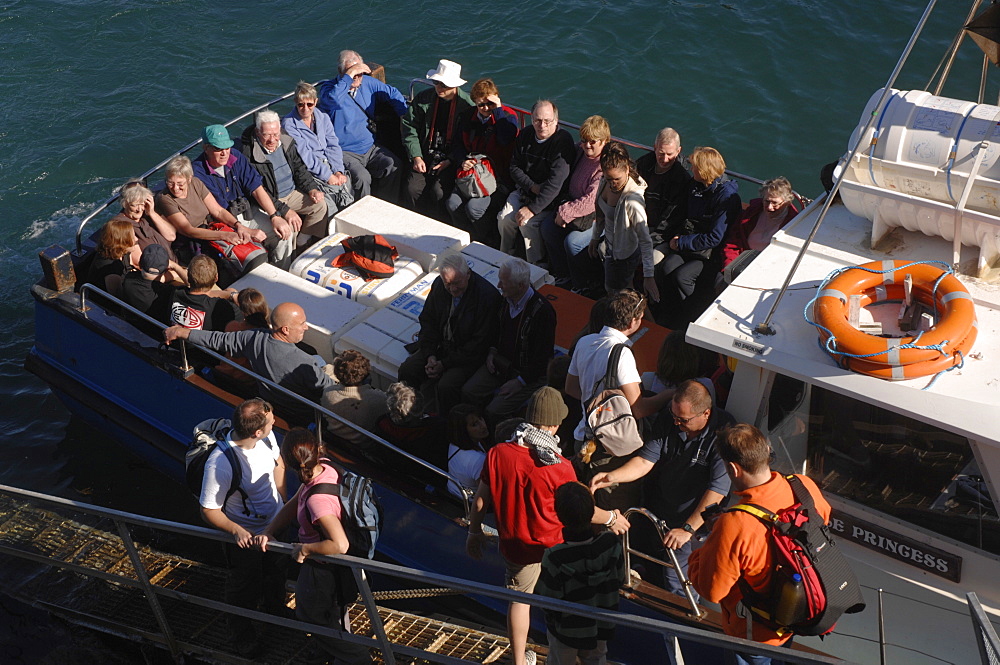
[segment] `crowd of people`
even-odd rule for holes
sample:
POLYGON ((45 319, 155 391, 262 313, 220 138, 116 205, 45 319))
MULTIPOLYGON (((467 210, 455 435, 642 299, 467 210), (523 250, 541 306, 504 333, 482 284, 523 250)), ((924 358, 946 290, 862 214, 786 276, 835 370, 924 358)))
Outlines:
MULTIPOLYGON (((641 376, 626 341, 639 327, 648 305, 646 296, 627 288, 595 303, 591 321, 568 357, 553 357, 555 314, 530 286, 526 262, 511 257, 501 269, 500 290, 471 291, 473 276, 466 263, 447 256, 435 287, 452 309, 450 317, 425 307, 421 336, 435 327, 440 334, 430 346, 414 349, 411 366, 384 392, 371 386, 371 362, 356 350, 344 351, 326 368, 300 347, 306 314, 296 303, 279 303, 261 328, 267 305, 251 288, 235 296, 251 326, 230 322, 229 332, 194 330, 179 324, 165 330, 166 342, 182 338, 246 361, 258 374, 331 411, 322 439, 391 470, 406 467, 369 437, 370 432, 446 471, 450 480, 437 479, 440 492, 471 501, 468 553, 479 559, 488 540, 481 525, 493 511, 509 588, 615 609, 622 575, 621 544, 606 533, 621 534, 631 526, 622 511, 645 506, 668 525, 661 539, 638 534, 632 545, 663 561, 666 547, 673 550, 685 575, 691 560, 693 589, 722 604, 727 631, 745 637, 745 626, 733 617, 739 593, 733 571, 746 573, 757 588, 767 588, 770 561, 763 530, 754 534, 755 556, 749 560, 728 546, 710 546, 716 537, 705 511, 736 491, 781 502, 788 493, 786 480, 769 470, 770 446, 759 430, 736 422, 715 400, 728 389, 724 363, 684 341, 681 331, 665 337, 656 371, 641 376), (608 388, 609 377, 621 392, 638 424, 633 452, 622 454, 596 440, 597 452, 584 459, 583 450, 596 437, 588 427, 587 408, 593 397, 608 388), (478 340, 457 337, 463 308, 479 312, 478 340), (728 574, 728 586, 711 573, 718 566, 728 574), (472 356, 455 360, 456 348, 472 356)), ((302 544, 295 556, 301 562, 313 554, 343 553, 335 525, 318 523, 326 514, 318 507, 303 514, 301 493, 284 503, 282 462, 277 462, 270 401, 291 425, 311 424, 313 415, 281 393, 263 384, 251 400, 264 422, 241 426, 232 435, 234 451, 247 455, 246 477, 259 479, 263 463, 274 491, 260 491, 249 513, 223 492, 230 482, 220 458, 207 466, 201 504, 209 523, 235 536, 229 559, 235 580, 229 600, 247 607, 274 607, 263 594, 274 562, 255 550, 299 515, 302 544), (249 575, 255 594, 242 587, 249 575)), ((547 613, 551 661, 604 663, 611 626, 547 613)), ((322 567, 299 574, 324 599, 321 612, 300 596, 299 617, 345 630, 343 611, 351 581, 322 567)), ((331 472, 324 464, 325 450, 308 430, 292 429, 282 443, 283 465, 298 471, 302 483, 331 472)), ((531 607, 512 602, 508 619, 514 663, 532 663, 534 656, 526 647, 531 607)), ((367 653, 342 640, 321 640, 325 653, 351 662, 368 662, 367 653)), ((686 592, 680 573, 669 567, 663 569, 663 587, 681 596, 686 592)), ((782 644, 788 638, 761 627, 752 634, 763 643, 782 644)), ((249 644, 238 619, 233 627, 236 644, 249 644)))
POLYGON ((284 269, 309 244, 329 234, 333 214, 371 193, 467 231, 474 239, 548 269, 558 285, 595 298, 634 287, 650 299, 650 314, 661 324, 675 329, 696 318, 719 289, 734 278, 797 212, 791 185, 783 176, 763 182, 759 196, 743 207, 736 182, 726 176, 726 161, 716 148, 698 147, 685 159, 678 131, 667 126, 655 135, 652 151, 633 159, 625 145, 613 140, 608 120, 593 114, 580 126, 578 142, 560 123, 557 103, 542 98, 532 106, 529 125, 520 130, 517 113, 502 103, 497 85, 490 77, 476 80, 467 94, 460 64, 444 59, 425 76, 435 84, 409 100, 397 89, 376 78, 359 53, 347 49, 339 54, 338 75, 315 86, 300 81, 294 92, 294 109, 283 116, 265 109, 234 140, 223 125, 207 125, 202 134, 202 152, 193 159, 178 155, 166 165, 164 187, 155 195, 141 182, 129 181, 121 192, 122 211, 102 228, 87 280, 119 296, 123 277, 140 270, 141 250, 153 243, 167 251, 168 269, 147 280, 188 286, 186 267, 195 255, 205 253, 217 262, 223 287, 266 260, 284 269), (492 174, 492 191, 457 186, 478 168, 492 174), (382 137, 386 113, 396 119, 401 143, 393 149, 382 137), (134 238, 126 234, 125 221, 131 224, 134 238))
MULTIPOLYGON (((140 181, 124 185, 121 211, 100 232, 89 280, 166 324, 165 340, 187 339, 228 356, 281 387, 333 412, 323 437, 380 463, 387 453, 367 435, 377 435, 449 472, 441 492, 472 500, 468 553, 479 558, 488 541, 481 526, 488 511, 494 512, 509 588, 615 609, 623 564, 619 535, 631 527, 622 510, 646 506, 668 525, 661 541, 638 544, 659 559, 671 548, 699 593, 722 606, 727 633, 747 636, 734 616, 740 576, 759 590, 768 586, 770 557, 763 530, 715 531, 703 514, 735 491, 779 505, 788 498, 782 477, 769 469, 769 444, 759 430, 736 422, 722 407, 728 388, 725 363, 685 343, 682 326, 698 314, 703 302, 796 214, 791 186, 785 178, 770 179, 745 209, 717 149, 697 147, 684 164, 679 133, 666 127, 655 136, 653 151, 634 161, 601 115, 587 117, 576 141, 560 124, 556 102, 540 99, 531 109, 531 125, 519 130, 516 113, 502 104, 496 83, 484 77, 464 92, 460 65, 445 59, 426 75, 435 85, 410 100, 375 77, 356 51, 340 54, 338 76, 317 86, 299 83, 289 114, 260 111, 235 141, 221 124, 205 127, 201 155, 174 158, 166 165, 164 189, 155 195, 140 181), (264 259, 282 268, 314 240, 328 235, 333 213, 370 193, 468 230, 472 237, 513 255, 500 267, 498 288, 471 270, 461 254, 444 255, 420 317, 420 332, 386 392, 371 386, 371 361, 358 351, 346 351, 324 368, 303 339, 308 326, 304 308, 290 301, 270 308, 258 290, 224 288, 264 259), (568 356, 554 357, 556 311, 531 285, 529 263, 547 267, 559 285, 596 298, 591 320, 568 356), (619 390, 636 425, 634 451, 623 455, 601 447, 588 426, 588 405, 602 390, 619 390), (656 370, 641 376, 627 341, 646 317, 680 329, 666 337, 656 370), (396 155, 379 140, 378 113, 388 107, 399 117, 404 154, 396 155), (456 181, 477 166, 495 174, 495 190, 471 197, 456 181), (753 543, 748 557, 733 552, 734 539, 753 543)), ((314 432, 292 428, 279 449, 273 435, 274 410, 293 428, 314 423, 312 408, 263 383, 255 387, 226 365, 210 370, 254 395, 236 410, 231 444, 254 481, 250 511, 225 492, 228 467, 215 455, 207 467, 201 502, 206 521, 233 536, 228 602, 275 611, 274 560, 260 551, 296 518, 300 524, 296 560, 348 551, 336 497, 308 494, 310 485, 338 481, 314 432), (296 472, 303 487, 286 502, 285 468, 296 472)), ((552 663, 603 663, 612 631, 608 624, 546 614, 552 663)), ((320 564, 300 572, 298 614, 304 620, 342 629, 350 582, 320 564)), ((512 602, 508 622, 515 665, 534 662, 526 647, 530 607, 512 602)), ((369 663, 367 651, 342 640, 322 640, 325 658, 369 663)), ((247 649, 255 643, 248 622, 232 625, 235 643, 247 649)), ((685 591, 679 574, 667 567, 663 584, 676 594, 685 591)), ((787 637, 754 628, 754 640, 781 645, 787 637)))

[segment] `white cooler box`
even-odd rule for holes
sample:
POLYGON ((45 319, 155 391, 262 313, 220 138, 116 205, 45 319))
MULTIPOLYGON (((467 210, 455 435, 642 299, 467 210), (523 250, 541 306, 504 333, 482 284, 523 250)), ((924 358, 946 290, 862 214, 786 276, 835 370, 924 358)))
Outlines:
POLYGON ((434 280, 439 276, 438 272, 431 272, 416 281, 387 304, 386 309, 394 311, 414 321, 418 321, 421 312, 434 280))
MULTIPOLYGON (((478 273, 496 286, 499 267, 511 257, 505 253, 478 242, 473 242, 461 250, 462 254, 466 256, 470 266, 478 273), (492 266, 492 270, 482 266, 483 263, 492 266)), ((552 284, 556 281, 547 271, 537 266, 529 264, 531 285, 536 290, 547 284, 552 284)))
POLYGON ((399 253, 417 260, 426 272, 436 268, 440 257, 448 251, 459 251, 470 242, 469 233, 384 201, 373 196, 368 196, 334 215, 335 231, 352 236, 371 234, 379 234, 396 247, 399 253))
POLYGON ((340 337, 335 345, 337 354, 347 349, 356 349, 368 358, 372 365, 372 384, 376 387, 384 390, 389 384, 396 381, 400 364, 406 359, 407 355, 404 345, 413 341, 419 329, 419 322, 389 308, 385 308, 374 313, 365 321, 340 337))
POLYGON ((232 288, 241 289, 251 287, 261 291, 272 309, 283 302, 296 302, 305 310, 309 327, 305 335, 304 341, 317 349, 320 356, 328 362, 332 362, 335 344, 340 337, 355 327, 374 312, 373 308, 351 301, 332 291, 304 280, 297 276, 268 264, 263 264, 232 284, 232 288))
POLYGON ((361 304, 377 308, 382 306, 415 281, 423 274, 422 266, 414 259, 401 256, 394 261, 395 274, 389 278, 364 281, 355 268, 330 266, 330 261, 335 257, 343 254, 342 241, 351 236, 341 233, 336 233, 318 242, 303 253, 292 265, 290 270, 293 274, 361 304))

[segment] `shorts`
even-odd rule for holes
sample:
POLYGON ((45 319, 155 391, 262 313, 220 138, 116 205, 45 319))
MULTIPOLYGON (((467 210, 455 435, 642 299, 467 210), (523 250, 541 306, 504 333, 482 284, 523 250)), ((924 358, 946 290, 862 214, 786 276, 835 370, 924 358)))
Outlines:
POLYGON ((540 562, 525 564, 517 564, 505 559, 505 566, 506 570, 505 579, 505 584, 506 588, 527 593, 533 593, 534 588, 540 576, 541 566, 540 562))

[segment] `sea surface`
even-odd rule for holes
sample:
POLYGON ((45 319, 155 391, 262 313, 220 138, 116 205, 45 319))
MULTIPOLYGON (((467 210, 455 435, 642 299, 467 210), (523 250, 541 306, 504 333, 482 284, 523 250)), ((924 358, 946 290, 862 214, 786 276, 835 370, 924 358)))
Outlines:
MULTIPOLYGON (((679 130, 685 150, 708 144, 720 150, 731 169, 761 178, 786 175, 800 193, 813 197, 820 193, 819 169, 842 154, 869 96, 885 83, 925 7, 918 2, 789 0, 664 0, 527 2, 383 1, 207 3, 188 0, 20 0, 0 3, 0 396, 0 483, 168 518, 191 519, 195 507, 188 494, 73 417, 22 364, 34 338, 33 302, 27 290, 39 276, 38 251, 55 243, 71 249, 79 220, 122 184, 197 138, 203 125, 224 121, 293 87, 299 79, 314 81, 335 75, 338 50, 351 47, 386 68, 388 81, 402 90, 445 57, 461 63, 465 79, 493 76, 505 103, 527 107, 540 96, 557 100, 563 120, 579 123, 591 113, 606 116, 615 135, 648 144, 662 126, 679 130)), ((131 661, 132 650, 113 645, 95 647, 102 656, 67 661, 65 643, 23 608, 0 606, 0 663, 131 661)), ((965 2, 941 0, 896 88, 923 88, 969 10, 965 2)), ((944 94, 975 99, 981 55, 967 42, 944 94)), ((120 376, 141 390, 142 376, 120 376)), ((987 99, 998 97, 995 79, 987 88, 987 99)), ((742 187, 745 200, 755 195, 753 187, 742 187)))

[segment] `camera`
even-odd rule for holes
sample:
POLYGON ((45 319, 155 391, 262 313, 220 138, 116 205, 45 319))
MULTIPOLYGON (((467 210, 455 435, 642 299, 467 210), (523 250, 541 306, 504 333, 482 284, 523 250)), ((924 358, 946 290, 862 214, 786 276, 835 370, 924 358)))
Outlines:
POLYGON ((429 150, 427 154, 427 166, 430 171, 448 159, 448 155, 442 151, 436 150, 429 150))
POLYGON ((378 131, 378 127, 376 121, 369 116, 367 119, 367 127, 368 131, 372 133, 373 136, 377 136, 378 131))
MULTIPOLYGON (((238 197, 229 203, 228 210, 233 216, 239 218, 240 216, 250 212, 250 205, 248 199, 245 197, 238 197)), ((248 214, 245 218, 249 218, 248 214)))

